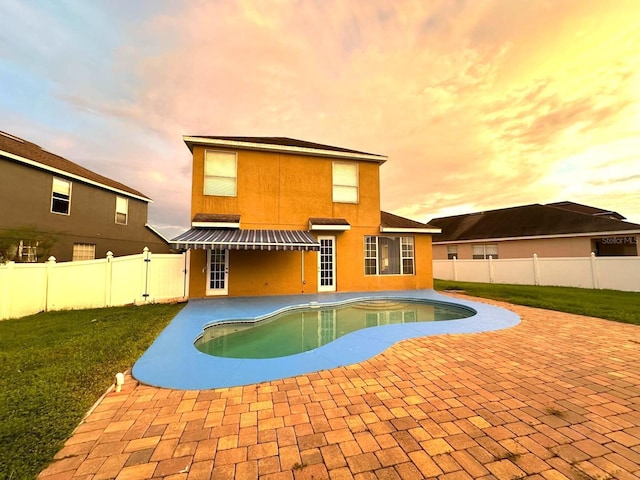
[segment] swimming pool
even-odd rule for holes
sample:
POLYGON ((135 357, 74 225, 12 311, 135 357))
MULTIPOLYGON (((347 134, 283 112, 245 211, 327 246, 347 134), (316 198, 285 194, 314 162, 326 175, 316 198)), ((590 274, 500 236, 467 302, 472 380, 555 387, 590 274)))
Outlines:
POLYGON ((289 295, 266 297, 231 297, 190 300, 133 366, 132 375, 143 384, 176 389, 196 390, 246 385, 284 378, 359 363, 375 356, 399 341, 417 337, 444 334, 474 333, 508 328, 520 322, 519 317, 511 311, 480 303, 448 297, 430 290, 289 295), (229 320, 255 320, 305 307, 316 306, 321 308, 372 299, 422 301, 466 307, 476 312, 470 317, 446 321, 395 323, 354 331, 318 348, 305 352, 282 357, 259 359, 215 357, 196 350, 194 342, 201 336, 206 326, 229 320))
POLYGON ((195 342, 195 347, 201 352, 220 357, 258 359, 283 357, 302 353, 322 347, 339 338, 359 330, 387 325, 450 320, 470 317, 476 313, 473 309, 457 305, 402 299, 367 299, 334 306, 312 306, 285 312, 257 320, 215 322, 205 328, 203 333, 195 342))

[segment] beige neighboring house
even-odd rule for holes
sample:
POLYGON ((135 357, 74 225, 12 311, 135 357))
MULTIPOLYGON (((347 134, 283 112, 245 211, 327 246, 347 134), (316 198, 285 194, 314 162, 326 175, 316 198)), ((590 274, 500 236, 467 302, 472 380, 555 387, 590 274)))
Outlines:
POLYGON ((535 204, 433 219, 428 223, 442 229, 442 233, 433 235, 433 260, 452 259, 485 259, 491 257, 495 259, 523 258, 532 257, 535 253, 539 257, 587 257, 593 252, 598 256, 638 256, 638 237, 640 233, 640 225, 624 221, 625 217, 615 212, 567 201, 543 205, 535 204))
POLYGON ((150 198, 126 185, 98 174, 28 141, 0 131, 0 242, 6 252, 7 259, 22 262, 44 262, 51 254, 57 261, 86 260, 105 257, 109 250, 116 256, 140 254, 146 246, 154 253, 169 253, 170 249, 167 241, 146 222, 150 198))

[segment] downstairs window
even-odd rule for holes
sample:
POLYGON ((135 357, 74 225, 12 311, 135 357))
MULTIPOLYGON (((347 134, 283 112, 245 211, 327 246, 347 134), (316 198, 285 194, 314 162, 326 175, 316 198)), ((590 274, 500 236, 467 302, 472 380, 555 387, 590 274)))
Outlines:
POLYGON ((93 260, 95 259, 95 244, 74 243, 73 248, 72 261, 93 260))
POLYGON ((478 245, 472 245, 473 253, 473 259, 489 259, 490 256, 493 259, 498 259, 498 249, 497 245, 493 244, 482 244, 478 245))
POLYGON ((365 239, 365 275, 413 275, 415 271, 414 237, 366 236, 365 239))

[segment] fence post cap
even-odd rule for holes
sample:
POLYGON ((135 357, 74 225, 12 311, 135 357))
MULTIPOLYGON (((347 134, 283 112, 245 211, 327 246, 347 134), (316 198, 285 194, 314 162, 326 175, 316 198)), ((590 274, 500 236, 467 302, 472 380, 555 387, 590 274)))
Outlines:
POLYGON ((50 256, 47 261, 49 263, 54 263, 56 262, 56 258, 54 256, 50 256))
POLYGON ((143 250, 144 254, 145 253, 149 252, 149 248, 145 246, 143 250))
POLYGON ((113 256, 113 252, 109 251, 106 253, 106 257, 108 258, 112 258, 113 256))

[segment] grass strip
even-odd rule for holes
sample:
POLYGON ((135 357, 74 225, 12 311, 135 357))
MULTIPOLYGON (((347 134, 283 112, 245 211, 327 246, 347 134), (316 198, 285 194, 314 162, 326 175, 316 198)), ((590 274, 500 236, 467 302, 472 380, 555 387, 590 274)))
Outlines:
POLYGON ((49 464, 88 410, 112 383, 115 373, 129 369, 182 307, 182 304, 157 304, 151 305, 63 311, 42 313, 18 319, 0 321, 0 376, 2 383, 0 396, 0 479, 32 479, 49 464))
POLYGON ((478 283, 453 281, 435 280, 435 290, 461 290, 473 296, 505 301, 510 303, 594 317, 632 324, 640 325, 640 293, 609 290, 601 290, 566 287, 514 285, 478 283))

